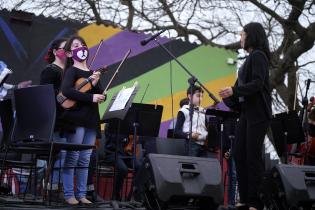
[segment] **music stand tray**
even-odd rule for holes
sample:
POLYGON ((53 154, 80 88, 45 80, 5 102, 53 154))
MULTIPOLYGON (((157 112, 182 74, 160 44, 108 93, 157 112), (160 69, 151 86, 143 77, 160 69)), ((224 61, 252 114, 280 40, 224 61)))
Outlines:
POLYGON ((288 152, 287 145, 290 144, 298 144, 304 141, 305 141, 305 136, 303 132, 302 124, 298 116, 296 111, 288 111, 290 112, 285 112, 274 115, 271 121, 271 128, 274 146, 280 158, 284 158, 284 162, 287 163, 288 159, 288 152))
POLYGON ((102 118, 103 123, 104 122, 108 122, 114 119, 116 119, 123 120, 127 114, 127 113, 129 109, 130 108, 135 96, 139 89, 139 85, 135 84, 135 87, 128 101, 123 109, 111 111, 111 107, 112 107, 120 91, 113 96, 102 118))
MULTIPOLYGON (((137 123, 137 135, 142 136, 157 137, 159 133, 163 109, 162 105, 145 104, 137 103, 132 103, 124 118, 120 123, 120 129, 119 133, 123 135, 128 135, 133 134, 134 130, 134 123, 137 123)), ((117 121, 111 121, 109 127, 109 133, 113 133, 116 129, 118 125, 117 126, 117 121)))

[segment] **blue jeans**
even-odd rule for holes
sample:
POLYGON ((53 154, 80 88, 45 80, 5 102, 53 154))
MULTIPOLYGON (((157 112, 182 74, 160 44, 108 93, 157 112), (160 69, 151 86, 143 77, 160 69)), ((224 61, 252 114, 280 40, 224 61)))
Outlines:
POLYGON ((231 156, 227 161, 228 161, 228 204, 234 206, 235 204, 236 188, 237 178, 235 164, 234 160, 231 156))
MULTIPOLYGON (((65 150, 61 150, 59 154, 59 156, 57 160, 56 160, 54 164, 54 168, 52 176, 52 190, 54 190, 58 189, 58 183, 62 183, 62 179, 60 171, 61 173, 62 171, 62 167, 64 166, 64 162, 66 154, 66 152, 65 150)), ((66 143, 66 138, 61 138, 59 132, 55 132, 53 137, 53 141, 55 142, 62 143, 66 143)))
MULTIPOLYGON (((78 167, 76 170, 76 197, 79 199, 86 197, 86 191, 88 172, 88 168, 92 151, 92 149, 88 150, 76 151, 67 151, 64 164, 63 175, 64 198, 67 199, 75 197, 74 192, 74 167, 78 167)), ((79 144, 94 145, 96 137, 96 130, 83 127, 76 127, 75 133, 66 133, 66 138, 69 143, 79 144)))

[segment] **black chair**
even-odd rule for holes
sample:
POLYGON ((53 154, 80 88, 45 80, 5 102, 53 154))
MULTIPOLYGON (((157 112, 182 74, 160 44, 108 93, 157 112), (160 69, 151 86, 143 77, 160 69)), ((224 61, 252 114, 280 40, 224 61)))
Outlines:
POLYGON ((1 139, 0 140, 0 150, 3 150, 8 142, 9 137, 12 129, 14 119, 13 118, 13 112, 12 103, 11 99, 8 99, 0 101, 0 116, 2 128, 3 135, 1 139))
MULTIPOLYGON (((11 99, 8 99, 0 101, 0 117, 2 128, 2 132, 3 134, 1 139, 0 140, 0 161, 2 162, 4 158, 5 153, 5 149, 7 146, 8 145, 13 126, 14 120, 14 115, 13 110, 12 103, 11 99)), ((10 160, 12 159, 16 159, 16 160, 20 159, 21 155, 16 153, 11 153, 7 156, 10 160)))
MULTIPOLYGON (((0 116, 2 131, 2 136, 0 139, 0 162, 2 167, 4 164, 3 162, 6 154, 5 149, 9 141, 9 139, 12 129, 14 120, 13 113, 12 103, 11 99, 7 99, 5 100, 1 100, 0 103, 0 116)), ((3 167, 1 169, 1 173, 0 178, 1 176, 1 182, 0 193, 3 194, 10 194, 11 192, 9 183, 4 183, 4 176, 5 172, 3 167)), ((8 155, 7 153, 7 158, 11 160, 21 160, 21 155, 17 153, 9 153, 8 155)), ((23 164, 24 167, 30 164, 23 164)), ((13 177, 8 177, 8 179, 12 178, 13 177)))
MULTIPOLYGON (((12 187, 10 182, 4 183, 4 177, 7 177, 7 181, 13 179, 15 175, 19 174, 20 180, 19 178, 19 183, 21 183, 21 178, 28 175, 22 173, 24 169, 32 171, 35 166, 34 161, 29 155, 22 155, 21 153, 13 152, 6 152, 6 148, 7 148, 12 131, 13 126, 14 122, 14 115, 12 103, 12 99, 8 99, 0 101, 0 115, 2 127, 3 135, 0 141, 0 153, 1 173, 0 178, 1 176, 1 187, 0 192, 4 194, 8 195, 12 193, 11 191, 12 187), (12 168, 21 169, 19 170, 14 170, 17 174, 8 173, 11 175, 6 174, 9 172, 5 169, 10 169, 12 168)), ((26 189, 23 194, 24 194, 23 198, 25 198, 28 187, 30 183, 28 181, 26 189)), ((28 180, 31 180, 31 172, 28 177, 28 180)))
MULTIPOLYGON (((14 95, 16 115, 10 145, 9 143, 6 151, 16 151, 27 154, 35 154, 35 160, 40 159, 47 160, 47 167, 44 182, 43 197, 45 201, 47 198, 47 188, 48 182, 52 169, 52 165, 56 156, 61 150, 72 151, 77 151, 91 149, 96 147, 93 145, 72 144, 66 143, 58 143, 53 141, 53 136, 56 111, 56 106, 54 90, 52 85, 45 85, 41 86, 34 86, 15 90, 14 95)), ((49 204, 50 202, 50 196, 49 198, 49 204)))

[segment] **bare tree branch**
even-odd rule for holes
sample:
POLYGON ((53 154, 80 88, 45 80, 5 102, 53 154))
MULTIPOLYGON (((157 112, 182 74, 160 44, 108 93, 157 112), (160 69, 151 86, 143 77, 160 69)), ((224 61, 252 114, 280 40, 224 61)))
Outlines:
MULTIPOLYGON (((272 51, 271 66, 271 83, 276 92, 273 97, 278 100, 276 104, 281 108, 279 104, 284 102, 291 109, 293 105, 295 78, 296 72, 304 68, 310 68, 315 62, 312 58, 308 58, 299 65, 297 61, 314 48, 315 34, 315 0, 289 0, 283 1, 277 0, 273 1, 263 0, 180 0, 121 0, 117 1, 107 0, 25 0, 12 0, 16 3, 10 8, 21 9, 31 12, 35 11, 39 14, 67 19, 68 18, 116 27, 133 31, 155 31, 165 29, 170 31, 171 36, 182 37, 186 40, 192 40, 204 44, 234 50, 241 48, 237 37, 239 31, 249 20, 262 23, 267 33, 272 51), (285 82, 286 75, 289 80, 285 82)), ((6 4, 6 0, 0 3, 6 4)))

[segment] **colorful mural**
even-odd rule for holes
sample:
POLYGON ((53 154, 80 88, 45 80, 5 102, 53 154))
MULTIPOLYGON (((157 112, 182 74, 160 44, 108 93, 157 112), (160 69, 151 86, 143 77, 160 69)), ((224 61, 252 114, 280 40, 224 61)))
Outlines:
MULTIPOLYGON (((179 108, 179 101, 186 96, 188 76, 154 41, 145 46, 140 46, 140 41, 151 35, 150 34, 136 33, 116 28, 108 27, 62 20, 35 16, 31 25, 26 25, 10 22, 10 14, 7 10, 0 13, 0 29, 4 32, 0 34, 1 45, 0 48, 0 60, 4 60, 14 71, 14 75, 11 79, 12 83, 27 79, 31 79, 37 84, 40 72, 45 66, 43 58, 48 46, 53 39, 60 37, 68 37, 76 33, 81 36, 86 40, 92 56, 96 51, 98 45, 102 39, 103 43, 97 56, 91 68, 96 69, 106 65, 110 70, 102 75, 101 81, 103 86, 105 87, 126 52, 131 48, 131 54, 114 81, 108 93, 108 98, 118 91, 124 86, 130 86, 137 80, 140 85, 140 89, 135 98, 135 102, 140 102, 146 88, 148 86, 147 92, 142 103, 160 104, 164 106, 160 135, 164 137, 171 119, 176 116, 179 108), (171 91, 171 80, 172 84, 174 103, 174 108, 173 113, 171 107, 172 102, 171 91)), ((218 90, 223 87, 234 84, 235 79, 235 72, 236 66, 227 64, 227 59, 236 57, 235 53, 224 49, 201 45, 194 44, 175 39, 169 39, 162 36, 158 40, 177 56, 178 60, 182 62, 187 68, 191 70, 208 89, 217 96, 218 90)), ((208 96, 205 96, 202 104, 205 108, 214 103, 208 96)), ((103 114, 109 102, 106 102, 100 105, 100 114, 103 114)))

